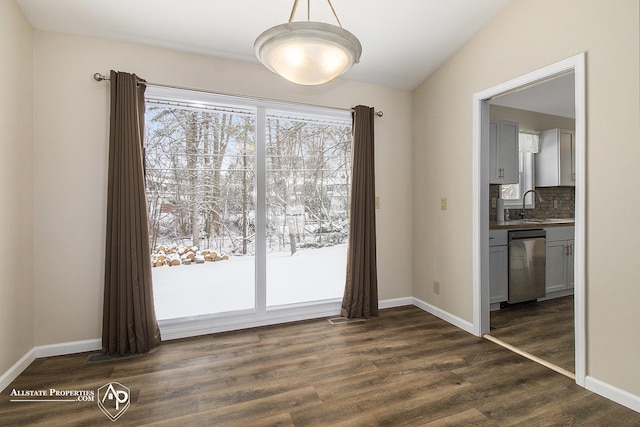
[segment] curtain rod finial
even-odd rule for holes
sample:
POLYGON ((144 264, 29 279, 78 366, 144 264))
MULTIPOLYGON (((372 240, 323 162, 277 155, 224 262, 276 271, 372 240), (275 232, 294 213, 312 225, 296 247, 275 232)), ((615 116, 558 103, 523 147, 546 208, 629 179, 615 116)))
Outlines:
POLYGON ((105 80, 110 80, 109 78, 99 73, 95 73, 93 76, 94 80, 98 81, 99 82, 105 80))

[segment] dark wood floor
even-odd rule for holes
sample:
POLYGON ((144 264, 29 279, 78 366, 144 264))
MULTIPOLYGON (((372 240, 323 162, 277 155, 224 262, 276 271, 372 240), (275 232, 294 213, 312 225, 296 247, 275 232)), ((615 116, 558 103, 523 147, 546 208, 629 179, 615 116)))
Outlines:
POLYGON ((380 317, 363 322, 333 326, 323 319, 166 342, 149 354, 125 360, 86 364, 86 354, 38 359, 0 395, 0 425, 209 426, 445 426, 542 426, 553 425, 640 426, 640 414, 581 388, 569 379, 486 340, 472 336, 414 307, 381 310, 380 317), (98 409, 96 402, 10 402, 12 389, 35 390, 52 388, 74 390, 96 389, 113 380, 131 388, 131 407, 113 423, 98 409))
POLYGON ((490 334, 509 344, 554 364, 571 372, 575 372, 574 327, 574 302, 573 295, 541 302, 525 303, 513 305, 491 313, 491 329, 490 334))

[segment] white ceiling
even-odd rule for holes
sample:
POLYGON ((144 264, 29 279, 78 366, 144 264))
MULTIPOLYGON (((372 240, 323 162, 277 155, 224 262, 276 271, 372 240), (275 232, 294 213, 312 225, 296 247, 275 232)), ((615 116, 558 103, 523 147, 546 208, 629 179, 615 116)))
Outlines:
MULTIPOLYGON (((33 27, 37 29, 130 42, 238 60, 257 62, 253 53, 253 44, 257 36, 268 28, 288 21, 294 0, 16 0, 19 6, 33 27)), ((413 89, 423 81, 505 7, 512 0, 331 0, 334 8, 344 28, 355 34, 363 45, 362 61, 345 74, 351 79, 404 89, 413 89)), ((311 0, 311 20, 334 23, 325 0, 311 0)), ((297 20, 305 20, 307 13, 307 1, 301 0, 297 20)))
POLYGON ((562 117, 575 118, 575 77, 574 72, 560 77, 557 77, 505 95, 492 99, 490 103, 492 104, 553 115, 562 117))

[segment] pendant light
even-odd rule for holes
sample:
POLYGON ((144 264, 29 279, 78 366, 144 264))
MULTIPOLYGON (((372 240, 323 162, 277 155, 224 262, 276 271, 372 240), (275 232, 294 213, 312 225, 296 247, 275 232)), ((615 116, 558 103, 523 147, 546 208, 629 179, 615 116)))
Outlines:
POLYGON ((294 21, 299 1, 295 0, 289 22, 271 28, 263 32, 256 40, 254 44, 255 55, 265 67, 288 80, 301 85, 317 85, 325 83, 341 75, 359 61, 362 50, 359 40, 351 33, 343 28, 330 1, 326 1, 339 26, 321 22, 311 21, 309 8, 311 0, 307 0, 307 21, 294 21))

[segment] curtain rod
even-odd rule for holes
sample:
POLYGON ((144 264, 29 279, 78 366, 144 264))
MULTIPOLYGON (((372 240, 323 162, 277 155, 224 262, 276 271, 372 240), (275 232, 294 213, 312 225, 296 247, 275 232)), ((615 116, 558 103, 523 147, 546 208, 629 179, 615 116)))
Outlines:
MULTIPOLYGON (((156 83, 139 80, 137 84, 143 84, 147 86, 153 86, 160 87, 183 90, 189 90, 210 93, 215 95, 232 96, 238 97, 240 95, 233 95, 225 93, 216 92, 190 88, 156 83)), ((345 111, 353 111, 353 108, 348 109, 306 104, 286 101, 289 103, 315 107, 329 108, 333 108, 345 111)), ((106 81, 110 81, 110 78, 99 73, 94 73, 93 77, 95 81, 99 82, 106 81)), ((242 97, 254 100, 273 102, 283 102, 271 99, 241 95, 240 97, 242 97)), ((375 116, 379 117, 383 117, 383 111, 374 111, 375 116)))

